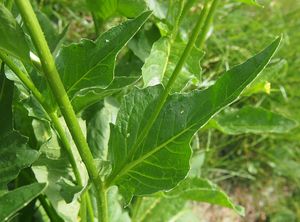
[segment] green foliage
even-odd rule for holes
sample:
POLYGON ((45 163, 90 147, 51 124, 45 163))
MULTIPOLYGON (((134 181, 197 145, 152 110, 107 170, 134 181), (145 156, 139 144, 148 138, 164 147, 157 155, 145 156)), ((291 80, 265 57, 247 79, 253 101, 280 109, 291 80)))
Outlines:
POLYGON ((24 61, 29 61, 29 48, 26 41, 25 36, 20 26, 15 19, 9 10, 1 3, 0 4, 0 33, 1 31, 0 40, 0 49, 14 56, 15 56, 24 61))
POLYGON ((2 221, 6 221, 17 212, 29 203, 43 191, 46 185, 47 184, 43 184, 36 183, 25 186, 23 186, 12 191, 10 191, 2 195, 0 195, 0 204, 1 208, 0 215, 0 220, 2 221))
MULTIPOLYGON (((212 19, 199 16, 201 10, 193 0, 187 1, 133 0, 85 1, 94 19, 97 35, 100 21, 103 33, 95 40, 83 39, 78 43, 67 44, 65 37, 69 28, 74 32, 71 25, 61 25, 59 17, 49 17, 39 11, 51 3, 36 2, 37 21, 28 0, 16 0, 16 14, 22 14, 17 20, 1 3, 0 8, 0 55, 1 61, 0 84, 0 178, 0 221, 14 216, 18 218, 17 212, 30 203, 26 210, 32 212, 37 208, 36 221, 56 220, 71 221, 123 221, 197 221, 197 216, 189 208, 191 201, 210 203, 231 209, 239 215, 245 216, 244 208, 235 204, 224 191, 211 181, 198 176, 204 157, 200 160, 201 164, 194 164, 199 148, 197 141, 198 135, 216 128, 216 136, 222 136, 252 133, 283 135, 297 127, 296 121, 270 110, 256 106, 244 105, 245 101, 264 90, 264 84, 285 65, 272 59, 281 41, 280 36, 263 50, 245 61, 239 57, 239 65, 231 67, 222 72, 209 61, 207 65, 204 50, 194 45, 197 37, 192 30, 199 30, 202 37, 211 25, 212 19), (30 62, 29 51, 35 52, 40 58, 30 62), (186 23, 199 24, 202 18, 205 26, 187 27, 186 23), (273 65, 262 73, 269 63, 273 65), (169 82, 178 72, 177 79, 169 82), (207 69, 213 73, 207 77, 207 69), (216 72, 220 76, 212 80, 216 72), (22 22, 26 24, 27 28, 20 26, 22 22), (227 108, 234 103, 235 108, 227 108)), ((295 157, 289 166, 276 163, 280 172, 298 181, 298 177, 286 172, 298 165, 295 157)), ((272 164, 280 152, 275 150, 269 153, 260 153, 272 164)), ((52 14, 59 14, 62 6, 67 8, 68 0, 62 4, 55 2, 56 11, 52 14)), ((256 1, 240 1, 257 5, 256 1)), ((211 144, 208 138, 207 151, 211 144)), ((287 153, 285 159, 292 159, 287 153)))
POLYGON ((287 118, 283 116, 267 110, 261 108, 257 108, 248 106, 246 106, 238 110, 231 110, 227 112, 223 113, 215 118, 213 122, 216 128, 227 134, 255 133, 257 134, 262 133, 286 133, 297 126, 297 123, 293 120, 287 118))

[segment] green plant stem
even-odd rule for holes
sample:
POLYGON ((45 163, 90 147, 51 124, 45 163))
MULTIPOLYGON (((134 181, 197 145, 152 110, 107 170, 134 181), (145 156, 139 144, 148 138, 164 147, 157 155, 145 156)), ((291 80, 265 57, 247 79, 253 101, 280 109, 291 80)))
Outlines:
MULTIPOLYGON (((209 9, 207 16, 204 17, 206 17, 205 22, 197 41, 197 44, 200 49, 202 49, 204 45, 209 29, 211 26, 213 19, 219 0, 213 0, 209 9)), ((207 2, 204 7, 205 8, 207 8, 207 2)))
MULTIPOLYGON (((88 219, 89 217, 88 221, 90 222, 94 222, 94 214, 93 207, 90 196, 89 194, 85 196, 87 205, 88 219)), ((87 190, 86 192, 88 192, 87 190)))
MULTIPOLYGON (((145 126, 137 139, 137 141, 133 146, 130 153, 129 154, 130 161, 137 149, 143 141, 145 137, 146 137, 158 116, 168 97, 173 85, 183 66, 187 58, 191 51, 194 46, 200 31, 203 25, 203 17, 202 13, 201 13, 195 26, 192 33, 190 38, 177 64, 167 84, 165 89, 159 99, 158 104, 154 112, 153 112, 145 126)), ((114 178, 117 175, 113 175, 114 178)))
POLYGON ((17 65, 4 53, 0 51, 0 56, 1 60, 5 62, 5 63, 18 77, 23 83, 24 84, 26 88, 30 90, 34 96, 42 106, 52 121, 53 125, 59 136, 64 148, 66 149, 68 156, 70 162, 75 175, 76 180, 78 184, 78 185, 82 186, 82 179, 78 168, 70 145, 67 137, 61 124, 57 115, 52 108, 50 108, 46 102, 43 96, 31 80, 28 75, 21 71, 17 65))
POLYGON ((92 13, 93 22, 94 24, 95 31, 97 38, 100 34, 101 28, 101 26, 103 22, 104 21, 101 21, 98 17, 97 19, 97 15, 94 14, 96 13, 92 13))
POLYGON ((38 198, 38 199, 43 207, 50 220, 50 221, 57 222, 63 222, 63 221, 56 212, 52 205, 49 202, 44 195, 40 195, 38 198))
POLYGON ((143 197, 137 197, 135 204, 133 205, 132 216, 132 222, 136 222, 141 218, 138 218, 138 214, 141 206, 142 205, 143 197))
MULTIPOLYGON (((104 185, 100 177, 95 163, 93 157, 80 126, 75 113, 59 75, 55 65, 55 63, 43 33, 29 0, 14 0, 20 12, 26 26, 29 32, 40 59, 43 71, 62 114, 65 120, 80 155, 86 167, 90 177, 94 185, 97 189, 97 194, 100 198, 107 195, 104 186, 104 185)), ((102 199, 102 204, 98 202, 98 215, 102 220, 102 222, 106 222, 108 217, 107 214, 107 201, 104 203, 102 199)))

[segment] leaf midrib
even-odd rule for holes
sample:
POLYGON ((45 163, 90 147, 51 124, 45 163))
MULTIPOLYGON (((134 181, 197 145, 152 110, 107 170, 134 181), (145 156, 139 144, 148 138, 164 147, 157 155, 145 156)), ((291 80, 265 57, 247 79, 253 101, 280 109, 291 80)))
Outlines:
MULTIPOLYGON (((129 170, 138 165, 153 154, 157 152, 171 142, 198 124, 196 122, 189 127, 185 129, 165 142, 160 145, 156 147, 151 151, 142 156, 136 160, 131 162, 132 163, 127 164, 123 167, 120 167, 121 171, 114 177, 112 179, 108 179, 108 184, 109 186, 119 179, 122 176, 128 172, 129 170)), ((252 75, 248 75, 250 76, 244 82, 244 84, 242 84, 228 97, 228 100, 231 100, 236 91, 240 90, 242 88, 246 88, 244 87, 248 85, 256 78, 254 77, 253 80, 248 83, 247 82, 253 77, 251 76, 258 76, 260 72, 261 72, 271 59, 272 55, 274 54, 276 49, 275 49, 270 56, 266 59, 264 61, 261 65, 256 68, 252 75)), ((209 116, 211 116, 202 126, 210 119, 212 118, 214 114, 212 113, 218 113, 216 112, 210 112, 209 116)), ((228 103, 227 105, 230 105, 234 100, 233 101, 228 103)), ((220 105, 217 107, 222 107, 225 105, 220 105)), ((199 122, 204 119, 203 118, 198 121, 199 122)), ((217 109, 214 110, 219 110, 219 108, 217 109)))

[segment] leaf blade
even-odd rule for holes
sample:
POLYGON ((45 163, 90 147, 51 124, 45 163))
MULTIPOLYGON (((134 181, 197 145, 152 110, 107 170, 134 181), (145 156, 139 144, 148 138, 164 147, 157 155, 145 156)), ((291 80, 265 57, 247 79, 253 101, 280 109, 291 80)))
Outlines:
POLYGON ((155 107, 159 97, 163 90, 161 86, 149 87, 142 90, 135 89, 131 94, 127 96, 121 105, 115 127, 113 127, 110 142, 111 151, 110 155, 113 166, 113 170, 108 179, 108 184, 114 184, 119 186, 120 191, 129 202, 133 195, 142 195, 173 188, 184 178, 189 170, 189 162, 191 151, 189 144, 190 140, 194 133, 219 111, 236 100, 246 86, 250 84, 268 63, 275 52, 280 42, 280 37, 267 48, 244 63, 226 72, 215 84, 206 90, 196 91, 186 94, 175 94, 170 96, 167 100, 161 112, 145 140, 133 155, 129 156, 130 150, 135 145, 135 141, 139 134, 141 128, 146 122, 148 117, 155 107))

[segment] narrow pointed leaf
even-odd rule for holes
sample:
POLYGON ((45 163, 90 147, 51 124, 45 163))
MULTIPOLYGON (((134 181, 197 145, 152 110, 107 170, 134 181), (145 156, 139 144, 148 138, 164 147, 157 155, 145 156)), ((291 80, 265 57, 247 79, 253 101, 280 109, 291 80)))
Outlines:
POLYGON ((297 126, 297 122, 296 122, 281 115, 264 109, 262 108, 246 106, 238 110, 234 110, 228 111, 217 116, 213 121, 214 126, 218 129, 227 134, 258 133, 256 134, 263 133, 286 133, 297 126))
POLYGON ((116 57, 120 51, 135 34, 148 18, 151 14, 151 12, 145 12, 135 19, 126 21, 122 24, 111 29, 99 37, 95 42, 87 39, 85 39, 78 43, 63 47, 56 58, 57 67, 69 97, 72 98, 75 93, 83 89, 95 87, 105 88, 112 82, 114 75, 115 63, 116 57))
POLYGON ((29 48, 26 41, 24 32, 23 31, 9 10, 5 8, 5 7, 1 2, 0 5, 0 50, 3 50, 19 58, 26 61, 30 61, 29 54, 29 48))
POLYGON ((0 197, 0 221, 6 221, 18 211, 24 207, 32 200, 36 197, 45 189, 46 185, 47 184, 45 184, 34 183, 29 185, 23 186, 12 191, 8 192, 1 196, 0 197))
POLYGON ((110 155, 113 166, 113 171, 108 179, 108 183, 118 185, 121 192, 128 202, 133 195, 140 195, 153 193, 162 190, 167 190, 172 188, 178 184, 187 174, 190 168, 189 163, 191 152, 189 143, 194 133, 219 111, 236 100, 242 92, 256 77, 264 68, 268 63, 276 50, 280 42, 280 37, 267 48, 241 65, 235 67, 225 73, 218 79, 214 85, 205 90, 192 92, 187 94, 175 94, 170 96, 167 100, 159 116, 142 144, 137 147, 135 143, 138 136, 149 117, 154 110, 159 96, 163 90, 161 86, 149 87, 142 90, 136 89, 124 99, 119 111, 116 124, 112 129, 110 141, 110 155))

